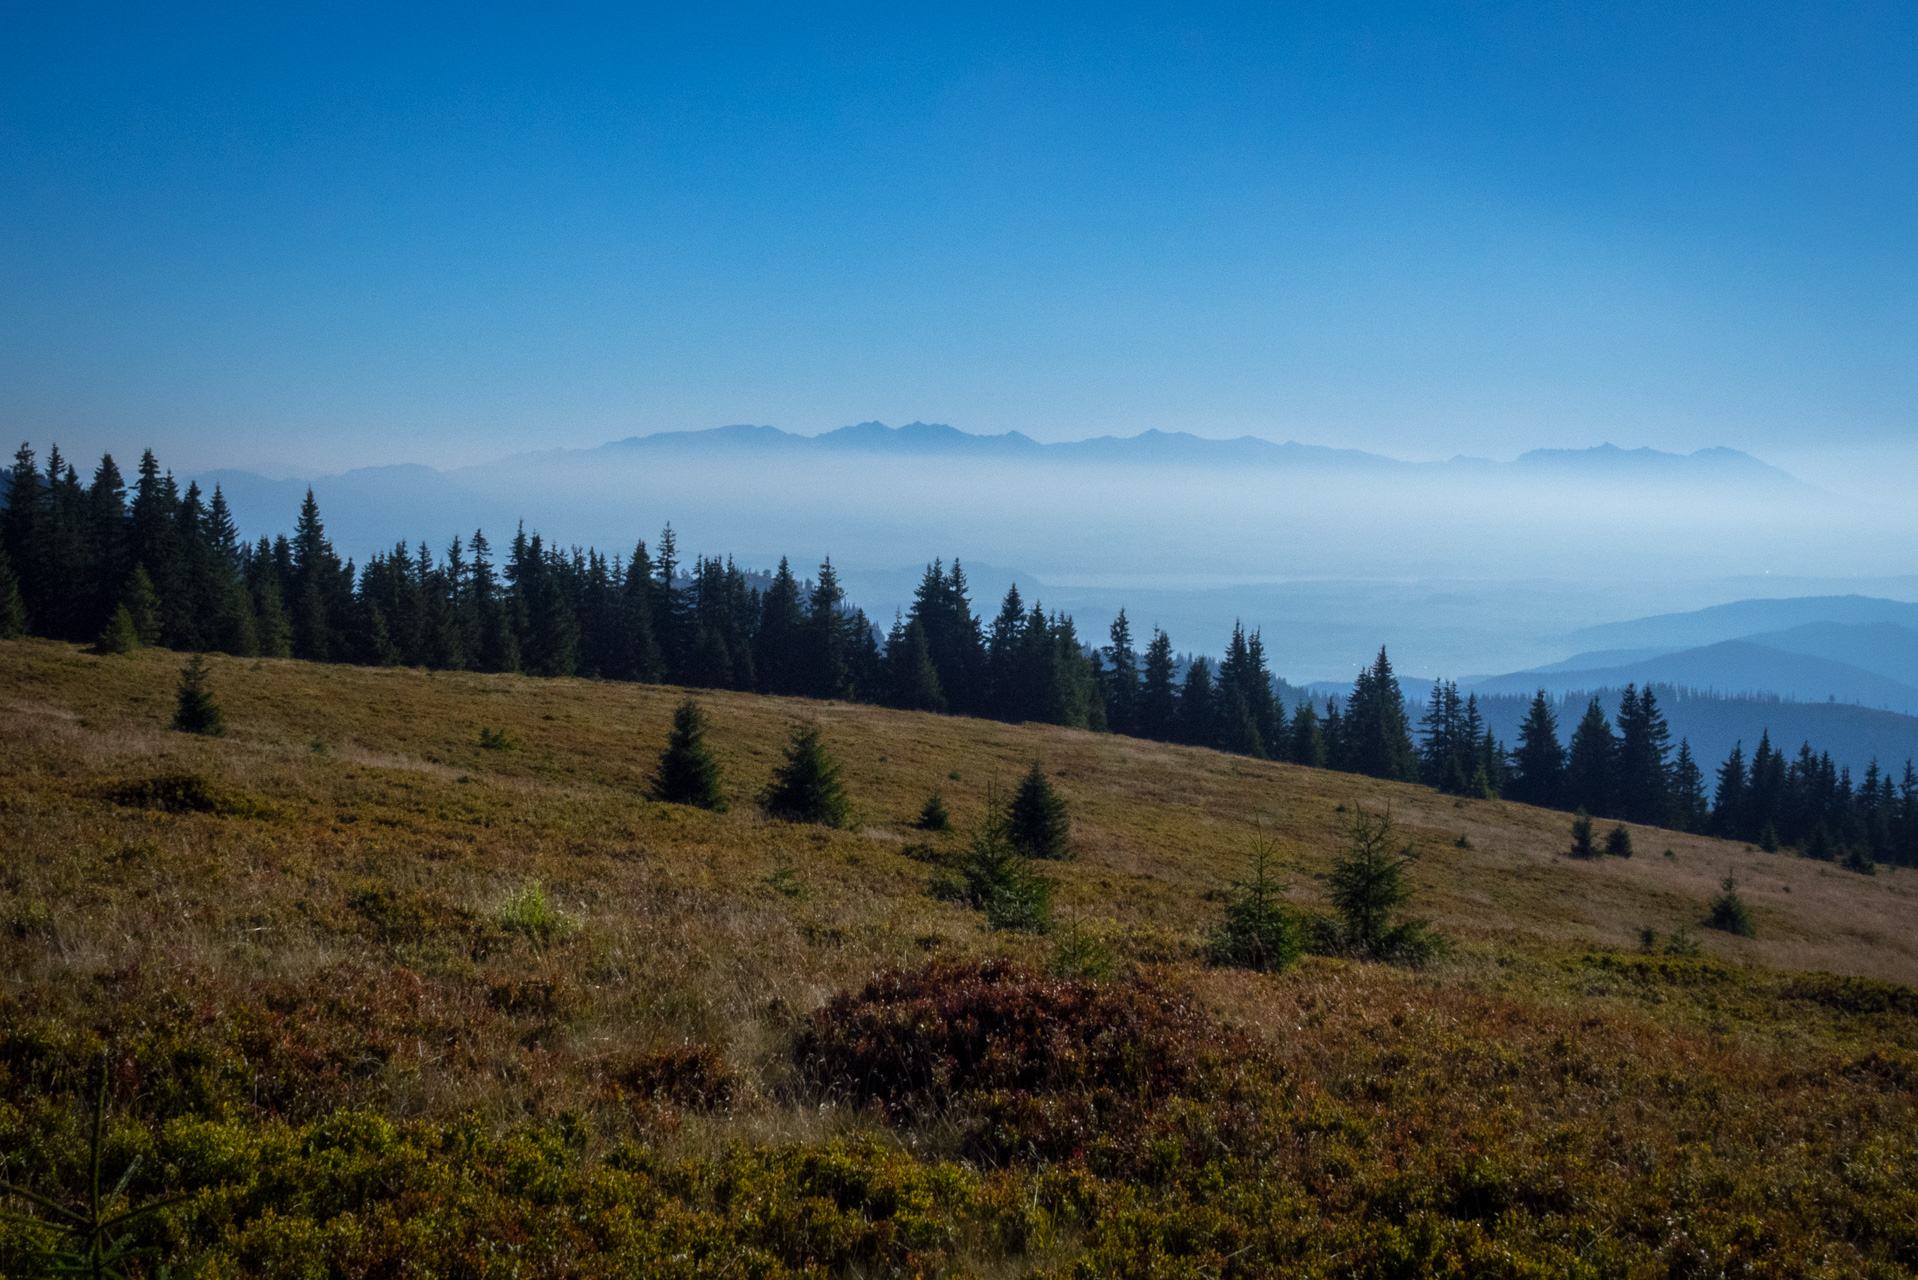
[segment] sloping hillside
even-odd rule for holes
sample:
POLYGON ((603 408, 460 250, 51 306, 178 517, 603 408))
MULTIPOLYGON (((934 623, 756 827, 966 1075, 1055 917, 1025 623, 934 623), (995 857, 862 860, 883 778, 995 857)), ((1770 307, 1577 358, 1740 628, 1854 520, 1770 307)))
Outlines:
MULTIPOLYGON (((1314 1267, 1380 1273, 1558 1274, 1586 1255, 1595 1274, 1664 1274, 1768 1256, 1842 1275, 1918 1263, 1918 1231, 1896 1225, 1913 1167, 1908 1090, 1918 1023, 1918 978, 1911 872, 1867 876, 1719 842, 1636 828, 1634 859, 1569 860, 1565 815, 1190 749, 1061 730, 730 694, 701 695, 734 806, 721 816, 645 800, 646 781, 681 691, 643 686, 213 659, 211 684, 231 727, 222 740, 169 732, 178 654, 101 658, 47 642, 0 643, 0 1142, 8 1178, 56 1194, 82 1177, 89 1081, 106 1049, 116 1161, 147 1151, 133 1195, 188 1194, 143 1230, 189 1274, 369 1274, 399 1261, 451 1274, 515 1274, 1269 1274, 1314 1267), (1351 811, 1387 807, 1418 854, 1416 908, 1454 939, 1450 956, 1422 972, 1316 957, 1282 978, 1206 968, 1200 946, 1262 825, 1302 906, 1317 905, 1351 811), (978 913, 929 891, 966 840, 910 826, 935 788, 963 828, 1038 759, 1072 807, 1074 859, 1052 864, 1062 923, 1052 938, 989 932, 978 913), (797 718, 819 723, 860 813, 848 832, 765 821, 752 805, 797 718), (945 1018, 1051 1036, 1047 1071, 1003 1078, 924 1039, 945 1018), (1061 960, 1060 936, 1113 957, 1114 977, 1092 985, 967 968, 994 956, 1042 973, 1061 960), (1756 939, 1698 927, 1728 870, 1755 913, 1756 939), (888 1044, 904 1080, 929 1052, 936 1107, 859 1064, 888 1044), (943 975, 826 1002, 883 974, 931 964, 943 975), (1162 1065, 1134 1089, 1123 1042, 1162 1065), (1704 954, 1663 945, 1687 929, 1704 954)), ((24 1267, 33 1236, 9 1227, 0 1269, 24 1267)))

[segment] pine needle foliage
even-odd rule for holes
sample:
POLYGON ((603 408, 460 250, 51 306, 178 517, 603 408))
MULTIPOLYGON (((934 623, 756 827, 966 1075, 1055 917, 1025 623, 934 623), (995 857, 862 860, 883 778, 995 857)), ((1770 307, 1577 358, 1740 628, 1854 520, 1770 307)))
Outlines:
POLYGON ((1295 963, 1304 945, 1302 924, 1283 903, 1288 886, 1273 878, 1273 841, 1259 832, 1249 857, 1247 878, 1233 882, 1222 921, 1212 931, 1207 941, 1207 957, 1214 965, 1249 969, 1262 973, 1283 972, 1295 963))
POLYGON ((1729 870, 1721 883, 1721 893, 1712 900, 1707 925, 1743 937, 1756 937, 1756 931, 1749 909, 1737 892, 1735 877, 1729 870))
POLYGON ((720 769, 704 739, 709 724, 704 711, 695 700, 688 698, 676 707, 667 746, 660 757, 652 789, 652 798, 663 802, 687 805, 715 812, 725 812, 729 805, 720 785, 720 769))
POLYGON ((1411 898, 1414 892, 1406 873, 1416 860, 1409 845, 1395 850, 1396 830, 1390 812, 1373 812, 1357 806, 1350 815, 1346 827, 1347 849, 1335 861, 1328 879, 1328 894, 1340 918, 1339 935, 1347 952, 1363 958, 1415 966, 1430 960, 1444 949, 1444 939, 1421 920, 1394 920, 1400 910, 1411 898))
POLYGON ((124 655, 140 647, 141 642, 130 613, 124 604, 119 604, 115 609, 97 642, 97 648, 100 653, 110 655, 124 655))
POLYGON ((1065 803, 1047 779, 1039 762, 1035 761, 1021 782, 1008 810, 1008 834, 1014 846, 1027 857, 1040 860, 1062 860, 1070 857, 1068 845, 1069 819, 1065 803))
POLYGON ((35 1274, 90 1277, 94 1280, 126 1280, 146 1273, 142 1270, 128 1271, 129 1265, 157 1257, 158 1247, 138 1245, 133 1227, 143 1219, 190 1198, 181 1194, 138 1206, 124 1205, 127 1190, 142 1161, 137 1155, 109 1190, 102 1192, 103 1159, 109 1068, 106 1053, 101 1054, 100 1083, 94 1099, 85 1189, 76 1197, 84 1203, 82 1209, 1 1180, 0 1195, 21 1199, 44 1214, 38 1218, 0 1212, 0 1218, 54 1235, 57 1242, 42 1249, 35 1274))
POLYGON ((984 914, 988 925, 995 929, 1019 932, 1046 933, 1051 925, 1053 887, 1051 881, 1036 873, 1012 842, 1005 807, 994 797, 989 795, 986 812, 974 830, 966 853, 958 868, 959 878, 956 895, 984 914))
POLYGON ((769 786, 762 796, 762 804, 769 816, 779 820, 843 828, 851 823, 852 807, 841 779, 839 766, 824 747, 818 726, 803 723, 794 725, 783 763, 776 769, 769 786))
POLYGON ((1604 853, 1608 856, 1630 858, 1634 855, 1630 831, 1622 824, 1618 824, 1607 834, 1604 853))
POLYGON ((222 736, 225 731, 224 713, 214 701, 206 686, 208 672, 202 655, 195 653, 182 670, 177 693, 176 712, 171 726, 176 730, 206 736, 222 736))
POLYGON ((1593 827, 1591 815, 1581 808, 1575 814, 1571 827, 1571 846, 1568 851, 1570 856, 1581 859, 1590 859, 1598 856, 1598 851, 1593 841, 1593 827))
POLYGON ((951 825, 950 815, 941 795, 936 791, 929 794, 914 825, 921 830, 931 832, 941 832, 949 830, 951 825))

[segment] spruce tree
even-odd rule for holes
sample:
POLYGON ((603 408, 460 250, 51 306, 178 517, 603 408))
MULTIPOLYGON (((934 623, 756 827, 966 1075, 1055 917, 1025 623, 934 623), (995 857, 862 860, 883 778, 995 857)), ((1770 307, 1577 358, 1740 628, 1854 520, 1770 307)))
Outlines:
POLYGON ((1069 820, 1065 804, 1045 776, 1040 764, 1035 761, 1021 783, 1007 811, 1008 837, 1024 856, 1038 860, 1057 860, 1069 857, 1068 840, 1069 820))
POLYGON ((1616 824, 1608 834, 1604 850, 1606 855, 1628 859, 1633 856, 1633 846, 1629 830, 1622 824, 1616 824))
POLYGON ((1707 925, 1744 937, 1754 937, 1756 933, 1748 907, 1736 891, 1736 881, 1729 869, 1721 884, 1721 893, 1712 900, 1707 925))
POLYGON ((1573 735, 1566 767, 1563 803, 1603 816, 1615 813, 1614 803, 1617 742, 1598 698, 1594 695, 1573 735))
POLYGON ((27 633, 27 618, 17 579, 4 546, 0 546, 0 639, 16 639, 27 633))
POLYGON ((909 621, 897 621, 885 653, 889 687, 887 703, 897 709, 945 712, 948 706, 938 673, 932 660, 925 628, 917 617, 909 621))
POLYGON ((802 723, 795 725, 781 765, 776 769, 769 786, 762 796, 762 805, 770 816, 778 820, 840 828, 848 825, 852 817, 851 805, 840 777, 839 767, 822 744, 818 726, 802 723))
POLYGON ((125 604, 117 605, 97 643, 97 650, 103 654, 124 655, 141 646, 138 633, 125 604))
POLYGON ((1525 803, 1546 807, 1557 807, 1561 802, 1566 754, 1558 739, 1556 718, 1544 690, 1539 689, 1519 729, 1519 746, 1513 756, 1513 774, 1510 787, 1512 797, 1525 803))
POLYGON ((1215 746, 1216 716, 1214 692, 1209 661, 1202 655, 1192 660, 1186 671, 1178 702, 1178 737, 1180 741, 1199 746, 1215 746))
POLYGON ((1326 741, 1319 718, 1309 696, 1301 696, 1293 716, 1288 736, 1292 762, 1309 767, 1324 768, 1328 762, 1326 741))
POLYGON ((159 604, 154 588, 143 563, 136 562, 122 592, 120 603, 127 611, 140 644, 151 646, 159 643, 161 636, 161 622, 159 604))
POLYGON ((177 693, 176 710, 172 725, 175 730, 208 736, 223 736, 225 728, 224 713, 213 700, 206 686, 207 671, 202 654, 194 653, 182 670, 177 693))
POLYGON ((1406 874, 1417 858, 1408 845, 1395 850, 1395 827, 1389 813, 1372 813, 1361 808, 1354 811, 1347 825, 1347 850, 1336 858, 1327 882, 1328 895, 1340 916, 1343 946, 1366 958, 1417 965, 1440 951, 1445 943, 1420 920, 1393 921, 1400 908, 1411 899, 1413 889, 1406 874))
POLYGON ((1287 970, 1295 963, 1303 947, 1302 929, 1296 917, 1284 905, 1285 886, 1272 876, 1272 842, 1262 838, 1255 843, 1245 880, 1233 881, 1223 919, 1207 939, 1207 957, 1213 964, 1275 973, 1287 970))
POLYGON ((1175 683, 1175 667, 1170 637, 1155 627, 1153 638, 1147 649, 1137 715, 1137 730, 1140 736, 1157 741, 1169 741, 1175 736, 1177 716, 1177 689, 1175 683))
POLYGON ((1344 767, 1350 771, 1390 780, 1417 781, 1418 766, 1402 692, 1391 667, 1386 651, 1382 646, 1373 665, 1360 673, 1342 718, 1344 767))
POLYGON ((1125 610, 1121 608, 1109 630, 1109 644, 1105 652, 1105 696, 1108 726, 1112 733, 1131 735, 1139 734, 1138 716, 1140 692, 1137 654, 1134 649, 1130 627, 1125 610))
POLYGON ((1704 776, 1690 750, 1688 740, 1681 739, 1671 774, 1672 794, 1671 823, 1679 830, 1689 832, 1701 832, 1705 829, 1709 813, 1704 786, 1704 776))
POLYGON ((950 816, 942 797, 939 792, 935 791, 929 794, 914 825, 921 830, 932 832, 943 832, 950 828, 950 816))
POLYGON ((995 796, 989 794, 985 811, 960 864, 956 895, 983 913, 990 928, 1043 933, 1051 926, 1052 881, 1036 873, 1011 841, 1007 813, 995 796))
POLYGON ((1576 811, 1571 828, 1571 839, 1570 856, 1581 859, 1590 859, 1599 855, 1593 840, 1593 823, 1590 814, 1581 808, 1576 811))
POLYGON ((668 803, 688 805, 717 812, 726 812, 728 804, 720 785, 720 769, 704 740, 708 722, 703 710, 695 700, 688 698, 676 707, 667 746, 660 756, 651 793, 653 799, 668 803))

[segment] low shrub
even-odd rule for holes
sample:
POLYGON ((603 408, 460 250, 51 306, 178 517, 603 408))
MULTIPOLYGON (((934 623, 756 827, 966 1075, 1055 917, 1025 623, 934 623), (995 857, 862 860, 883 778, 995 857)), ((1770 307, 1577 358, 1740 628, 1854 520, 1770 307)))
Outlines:
POLYGON ((639 1055, 616 1074, 621 1089, 636 1097, 692 1110, 707 1111, 726 1108, 736 1099, 741 1083, 718 1048, 709 1044, 683 1044, 639 1055))
POLYGON ((280 807, 261 796, 217 782, 195 773, 177 772, 130 780, 105 789, 104 798, 125 807, 154 810, 174 814, 201 814, 268 819, 280 816, 280 807))
POLYGON ((974 1155, 1068 1159, 1102 1140, 1124 1143, 1167 1098, 1205 1088, 1253 1059, 1250 1042, 1169 991, 1146 982, 1114 983, 1042 976, 1012 962, 942 962, 880 976, 856 992, 842 993, 815 1014, 796 1042, 795 1060, 814 1088, 829 1096, 878 1106, 893 1124, 911 1124, 943 1115, 959 1118, 974 1155))

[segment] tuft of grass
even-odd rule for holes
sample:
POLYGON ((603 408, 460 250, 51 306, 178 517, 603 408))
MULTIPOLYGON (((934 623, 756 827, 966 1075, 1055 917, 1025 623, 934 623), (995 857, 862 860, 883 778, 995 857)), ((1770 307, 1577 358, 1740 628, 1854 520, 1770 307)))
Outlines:
POLYGON ((571 931, 572 923, 549 897, 541 881, 535 879, 506 894, 494 912, 494 920, 502 930, 541 942, 549 941, 571 931))

